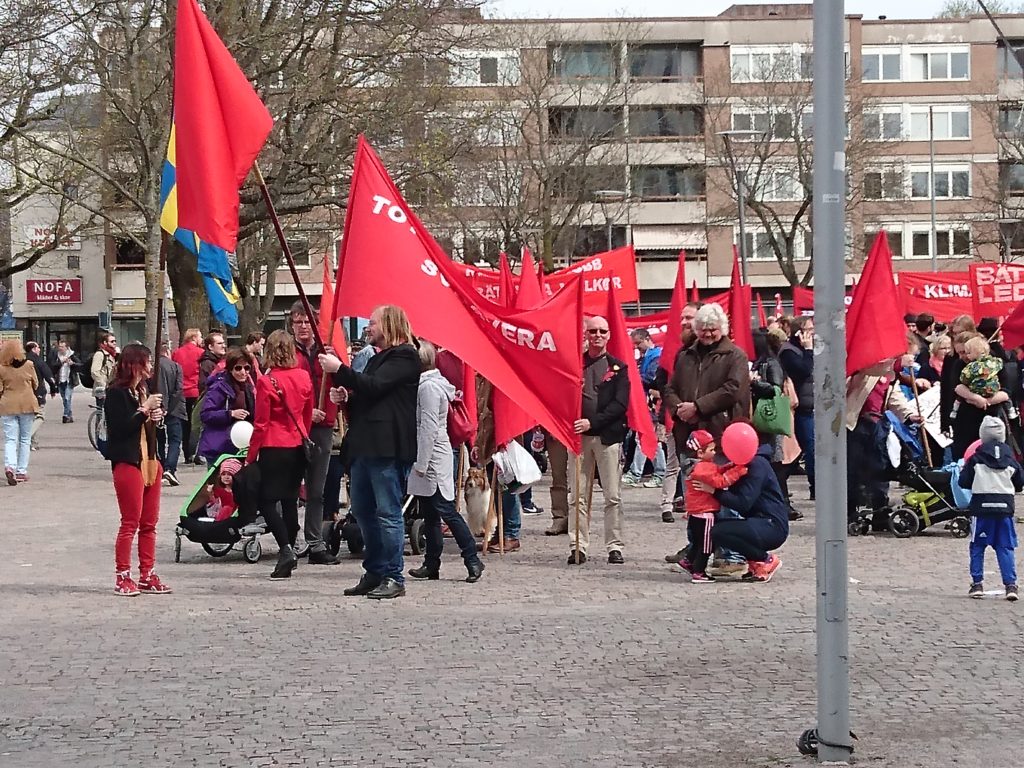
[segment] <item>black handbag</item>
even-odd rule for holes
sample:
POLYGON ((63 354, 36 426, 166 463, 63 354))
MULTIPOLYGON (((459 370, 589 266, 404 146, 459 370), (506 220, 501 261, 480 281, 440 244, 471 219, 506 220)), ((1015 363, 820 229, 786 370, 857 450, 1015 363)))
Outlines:
POLYGON ((270 381, 281 400, 285 409, 302 437, 302 441, 301 445, 306 463, 310 466, 319 457, 320 450, 316 443, 312 441, 306 432, 299 423, 296 418, 293 411, 289 408, 283 392, 276 381, 273 376, 269 376, 270 381))

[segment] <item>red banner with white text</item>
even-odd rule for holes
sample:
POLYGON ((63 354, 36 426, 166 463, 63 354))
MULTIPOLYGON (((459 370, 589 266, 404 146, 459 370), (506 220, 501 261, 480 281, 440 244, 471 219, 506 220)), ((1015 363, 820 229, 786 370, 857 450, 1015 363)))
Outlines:
POLYGON ((986 263, 984 264, 971 264, 969 268, 973 303, 973 315, 976 320, 985 317, 998 317, 1007 315, 1020 303, 1024 300, 1024 266, 998 263, 986 263))
POLYGON ((946 322, 961 314, 973 315, 974 310, 972 296, 970 272, 904 272, 895 273, 901 293, 904 298, 904 313, 929 314, 942 322, 946 322))

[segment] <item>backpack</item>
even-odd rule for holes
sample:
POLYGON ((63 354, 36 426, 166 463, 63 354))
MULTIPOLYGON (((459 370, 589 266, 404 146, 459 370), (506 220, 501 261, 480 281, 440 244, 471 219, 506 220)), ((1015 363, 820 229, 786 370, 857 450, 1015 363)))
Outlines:
POLYGON ((455 399, 449 402, 447 425, 447 429, 450 442, 453 448, 457 448, 471 441, 475 436, 475 429, 469 415, 468 409, 461 395, 457 395, 455 399))
POLYGON ((94 355, 80 362, 76 369, 79 380, 82 385, 89 389, 94 388, 95 382, 91 370, 92 361, 96 353, 94 355))

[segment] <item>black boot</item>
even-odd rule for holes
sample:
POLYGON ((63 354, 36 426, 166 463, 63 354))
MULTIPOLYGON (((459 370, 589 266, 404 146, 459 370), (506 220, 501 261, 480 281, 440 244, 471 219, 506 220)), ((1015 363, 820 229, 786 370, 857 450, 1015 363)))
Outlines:
POLYGON ((376 588, 367 593, 367 598, 376 600, 387 599, 391 599, 403 596, 406 594, 405 586, 393 578, 386 576, 376 588))
POLYGON ((297 557, 294 549, 290 546, 286 546, 281 549, 276 566, 270 577, 273 580, 280 580, 289 578, 297 563, 297 557))
POLYGON ((439 570, 435 569, 432 569, 424 563, 423 565, 418 568, 409 569, 408 574, 414 578, 418 579, 439 580, 439 570))
POLYGON ((357 584, 342 591, 345 596, 362 596, 367 594, 378 586, 381 582, 379 577, 364 573, 357 584))
POLYGON ((485 567, 483 562, 478 559, 473 562, 467 564, 468 575, 465 581, 469 583, 476 583, 481 577, 485 567))

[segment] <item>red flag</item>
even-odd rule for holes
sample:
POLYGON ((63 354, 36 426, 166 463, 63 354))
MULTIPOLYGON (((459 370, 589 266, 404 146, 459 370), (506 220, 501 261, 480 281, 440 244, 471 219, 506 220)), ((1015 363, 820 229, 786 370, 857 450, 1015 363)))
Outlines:
POLYGON ((691 292, 691 302, 698 303, 700 300, 699 290, 695 279, 692 283, 691 292))
POLYGON ((973 310, 974 318, 1003 316, 1013 311, 1024 297, 1024 266, 1004 263, 977 263, 969 265, 973 310))
POLYGON ((756 303, 757 305, 759 328, 766 328, 768 324, 767 318, 759 292, 756 296, 756 303))
POLYGON ((530 251, 524 247, 522 254, 522 262, 515 302, 516 308, 529 309, 542 303, 545 297, 540 284, 530 251))
POLYGON ((686 302, 685 251, 681 251, 678 258, 676 278, 670 300, 666 333, 659 365, 668 373, 670 378, 673 372, 676 357, 682 346, 682 325, 681 318, 686 302))
POLYGON ((582 385, 581 329, 582 325, 582 286, 576 280, 538 308, 528 311, 501 307, 481 300, 460 266, 453 263, 410 210, 382 164, 365 139, 360 136, 350 188, 335 304, 345 306, 347 315, 368 317, 379 304, 390 303, 404 307, 417 334, 449 349, 527 411, 557 439, 578 453, 581 441, 572 428, 581 413, 582 385))
POLYGON ((640 377, 638 366, 634 363, 635 349, 627 329, 625 320, 614 287, 609 290, 605 315, 609 327, 608 354, 626 362, 630 387, 629 405, 627 411, 627 423, 637 434, 640 447, 645 456, 653 458, 656 454, 658 441, 655 433, 653 421, 647 403, 647 394, 640 377))
POLYGON ((192 231, 203 241, 234 253, 237 244, 239 191, 274 124, 269 112, 197 4, 196 0, 179 0, 175 31, 174 78, 174 112, 175 156, 171 161, 175 168, 177 203, 177 226, 192 231))
POLYGON ((903 313, 930 314, 940 321, 948 321, 961 314, 973 315, 971 280, 969 272, 923 272, 901 271, 897 273, 899 287, 904 299, 903 313))
POLYGON ((349 362, 346 338, 340 318, 334 317, 336 306, 334 299, 334 291, 330 272, 329 257, 325 257, 323 272, 322 291, 319 314, 319 323, 320 335, 326 345, 333 347, 338 357, 348 366, 349 362))
POLYGON ((499 273, 500 295, 500 304, 507 307, 513 306, 515 295, 515 279, 510 267, 507 256, 503 251, 500 254, 499 273))
POLYGON ((780 317, 784 315, 784 311, 781 294, 779 293, 775 293, 775 307, 774 312, 776 317, 780 317))
POLYGON ((545 268, 543 258, 537 261, 537 275, 538 285, 540 285, 546 297, 548 294, 545 288, 546 280, 545 268))
POLYGON ((847 314, 847 372, 848 376, 882 361, 900 356, 907 352, 906 329, 902 315, 902 304, 893 276, 890 251, 885 231, 880 231, 876 237, 869 254, 858 286, 847 314))
POLYGON ((655 345, 664 347, 665 338, 668 330, 669 310, 659 312, 634 316, 625 316, 626 330, 630 332, 637 329, 644 329, 648 331, 655 345))
POLYGON ((1020 302, 1004 320, 1001 326, 1003 347, 1008 350, 1013 350, 1020 346, 1024 345, 1024 302, 1020 302))
POLYGON ((732 341, 745 352, 752 362, 755 358, 751 322, 751 290, 749 285, 742 285, 741 279, 738 253, 734 245, 734 261, 728 298, 727 313, 730 319, 731 335, 732 341))

